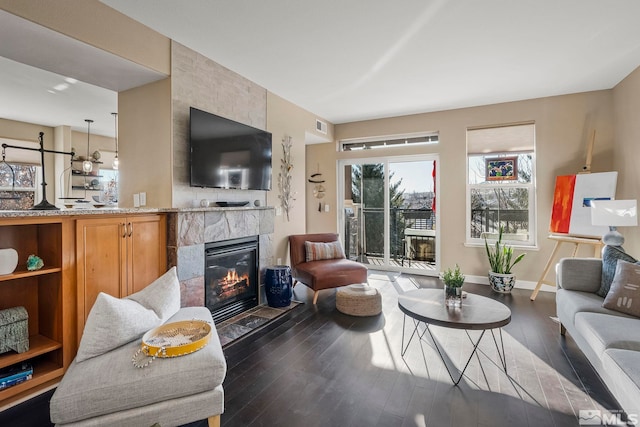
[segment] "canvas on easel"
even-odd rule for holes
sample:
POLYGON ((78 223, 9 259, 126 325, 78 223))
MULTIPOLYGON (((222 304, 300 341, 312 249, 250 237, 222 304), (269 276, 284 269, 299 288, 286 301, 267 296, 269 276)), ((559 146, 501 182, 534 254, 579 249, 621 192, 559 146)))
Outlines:
POLYGON ((594 237, 599 238, 608 231, 608 227, 591 225, 591 200, 611 200, 615 199, 617 172, 604 172, 602 173, 594 173, 558 176, 556 180, 550 228, 551 233, 565 234, 573 236, 594 237))

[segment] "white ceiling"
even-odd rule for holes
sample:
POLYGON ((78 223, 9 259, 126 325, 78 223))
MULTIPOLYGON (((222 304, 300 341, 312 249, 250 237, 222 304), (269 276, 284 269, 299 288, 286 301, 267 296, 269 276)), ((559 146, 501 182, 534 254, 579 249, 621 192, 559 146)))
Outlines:
POLYGON ((192 0, 101 0, 106 4, 235 71, 280 96, 334 123, 441 110, 611 88, 640 65, 640 1, 634 0, 397 0, 250 1, 192 0))
POLYGON ((111 112, 117 112, 117 92, 125 90, 166 77, 161 74, 105 51, 96 48, 1 10, 0 11, 0 96, 0 118, 21 121, 55 127, 63 125, 71 126, 73 130, 86 131, 85 118, 94 120, 91 129, 92 133, 111 136, 115 133, 115 123, 111 112))
MULTIPOLYGON (((347 0, 299 1, 141 0, 102 0, 106 4, 218 62, 275 93, 333 123, 442 110, 611 88, 640 65, 640 1, 634 0, 516 0, 347 0)), ((117 91, 164 77, 157 73, 14 16, 0 10, 0 68, 0 117, 52 126, 67 125, 79 130, 86 129, 85 118, 93 118, 92 132, 113 136, 113 118, 110 114, 117 106, 117 91), (81 80, 62 91, 51 89, 69 76, 81 80)))

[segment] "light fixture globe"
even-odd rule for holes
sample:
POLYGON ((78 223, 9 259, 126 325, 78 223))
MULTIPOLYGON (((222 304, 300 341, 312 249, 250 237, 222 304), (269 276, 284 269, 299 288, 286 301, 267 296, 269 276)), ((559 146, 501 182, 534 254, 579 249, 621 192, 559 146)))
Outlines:
POLYGON ((87 122, 87 151, 86 158, 83 162, 82 166, 84 174, 85 173, 90 173, 93 169, 93 164, 90 159, 90 126, 92 122, 93 124, 93 120, 89 119, 85 119, 85 122, 87 122))
POLYGON ((117 112, 114 112, 110 113, 114 116, 115 138, 115 157, 112 164, 112 168, 117 171, 119 166, 118 149, 118 122, 117 118, 118 114, 117 112))

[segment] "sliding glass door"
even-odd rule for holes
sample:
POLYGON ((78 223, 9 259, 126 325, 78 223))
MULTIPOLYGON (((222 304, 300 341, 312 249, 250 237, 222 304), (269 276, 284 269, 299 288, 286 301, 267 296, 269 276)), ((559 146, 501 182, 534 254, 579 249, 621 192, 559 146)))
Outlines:
POLYGON ((349 258, 367 264, 374 269, 408 271, 429 274, 437 274, 437 246, 436 185, 436 156, 413 156, 409 157, 389 157, 381 159, 342 160, 339 169, 343 204, 340 211, 346 253, 349 258))

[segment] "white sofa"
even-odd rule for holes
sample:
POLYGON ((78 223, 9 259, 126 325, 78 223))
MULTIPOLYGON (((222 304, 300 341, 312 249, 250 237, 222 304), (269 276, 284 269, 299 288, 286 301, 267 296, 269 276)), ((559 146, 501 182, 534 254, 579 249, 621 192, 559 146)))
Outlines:
POLYGON ((601 284, 602 260, 594 258, 563 258, 557 266, 557 314, 561 324, 561 334, 568 332, 588 359, 625 412, 634 415, 640 414, 640 318, 625 314, 602 307, 604 298, 596 294, 601 284))

